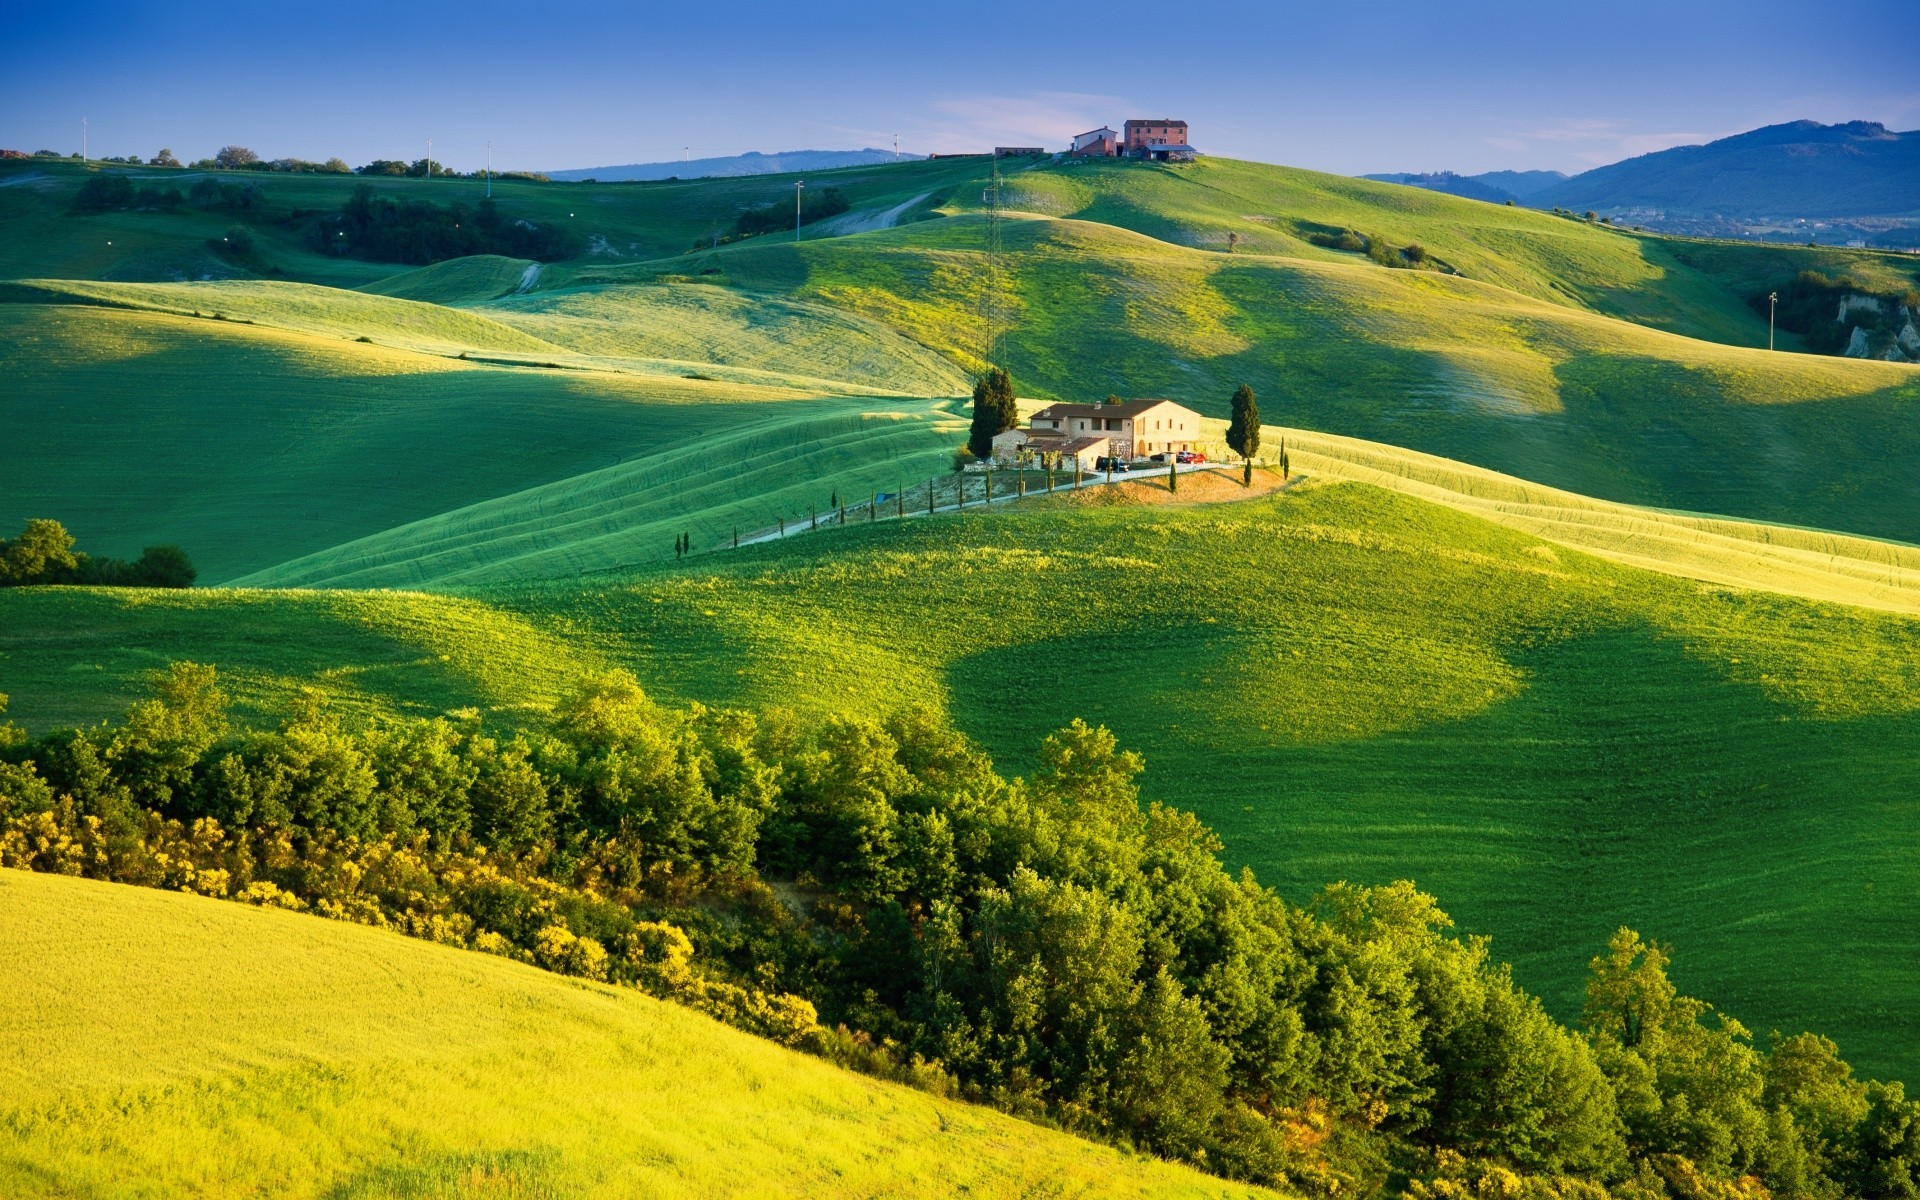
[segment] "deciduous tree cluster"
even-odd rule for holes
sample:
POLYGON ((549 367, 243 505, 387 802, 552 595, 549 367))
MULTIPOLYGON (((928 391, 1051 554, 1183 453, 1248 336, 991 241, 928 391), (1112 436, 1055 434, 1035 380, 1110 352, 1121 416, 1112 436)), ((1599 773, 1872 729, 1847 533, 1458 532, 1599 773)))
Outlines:
POLYGON ((1211 1169, 1325 1195, 1375 1195, 1396 1186, 1426 1198, 1913 1196, 1920 1159, 1920 1109, 1897 1085, 1857 1081, 1829 1041, 1807 1033, 1759 1047, 1737 1022, 1673 988, 1664 950, 1623 929, 1595 961, 1581 1028, 1564 1027, 1413 885, 1329 887, 1304 908, 1221 866, 1218 839, 1192 815, 1139 800, 1140 759, 1079 721, 1045 739, 1032 776, 1006 779, 975 745, 924 711, 803 726, 789 715, 657 706, 622 672, 588 681, 536 726, 495 731, 473 713, 350 724, 308 694, 276 730, 233 727, 212 668, 176 663, 121 724, 27 739, 0 726, 0 862, 300 908, 515 957, 565 973, 645 987, 799 1047, 1211 1169))

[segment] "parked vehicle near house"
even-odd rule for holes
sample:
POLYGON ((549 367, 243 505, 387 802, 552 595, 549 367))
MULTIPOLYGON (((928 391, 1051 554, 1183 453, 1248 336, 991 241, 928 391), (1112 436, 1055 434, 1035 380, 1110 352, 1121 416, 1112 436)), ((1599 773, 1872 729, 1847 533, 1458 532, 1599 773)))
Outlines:
POLYGON ((1183 464, 1202 464, 1207 462, 1207 457, 1203 452, 1193 451, 1181 451, 1176 453, 1176 461, 1183 464))
POLYGON ((1094 469, 1099 472, 1127 472, 1131 470, 1131 466, 1129 462, 1123 459, 1104 456, 1096 459, 1094 469))

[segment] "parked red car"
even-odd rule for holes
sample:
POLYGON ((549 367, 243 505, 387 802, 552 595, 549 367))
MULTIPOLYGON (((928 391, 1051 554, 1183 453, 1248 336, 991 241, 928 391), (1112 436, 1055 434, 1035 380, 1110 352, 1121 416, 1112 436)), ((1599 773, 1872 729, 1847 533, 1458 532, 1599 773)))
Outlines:
POLYGON ((1205 463, 1207 459, 1205 453, 1194 451, 1179 451, 1176 456, 1176 461, 1183 464, 1196 464, 1205 463))

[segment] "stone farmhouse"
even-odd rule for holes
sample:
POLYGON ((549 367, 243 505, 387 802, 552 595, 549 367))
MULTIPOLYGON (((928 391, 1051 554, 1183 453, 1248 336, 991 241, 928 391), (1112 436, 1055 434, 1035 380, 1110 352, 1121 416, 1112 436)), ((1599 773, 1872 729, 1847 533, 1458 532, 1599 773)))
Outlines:
POLYGON ((1198 152, 1189 144, 1187 121, 1170 118, 1126 120, 1123 133, 1104 126, 1075 136, 1067 154, 1073 157, 1131 157, 1160 161, 1192 161, 1198 152))
POLYGON ((1013 462, 1026 455, 1040 455, 1064 465, 1077 461, 1088 470, 1102 457, 1131 460, 1155 454, 1191 450, 1200 439, 1200 414, 1168 400, 1142 399, 1115 404, 1055 403, 1034 413, 1027 427, 1006 430, 993 438, 993 457, 1000 462, 1013 462))

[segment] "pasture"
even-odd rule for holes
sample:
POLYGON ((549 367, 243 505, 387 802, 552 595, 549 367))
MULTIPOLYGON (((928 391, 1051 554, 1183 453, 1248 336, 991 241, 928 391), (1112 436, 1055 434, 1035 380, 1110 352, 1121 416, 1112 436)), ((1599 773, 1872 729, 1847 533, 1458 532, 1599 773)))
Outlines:
POLYGON ((0 1191, 11 1197, 283 1196, 359 1200, 476 1195, 530 1198, 664 1196, 1032 1196, 1036 1188, 1083 1197, 1254 1197, 1272 1194, 1119 1152, 996 1113, 856 1076, 636 992, 563 978, 518 963, 354 925, 193 896, 7 870, 0 877, 0 1117, 0 1191))

